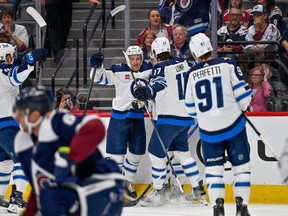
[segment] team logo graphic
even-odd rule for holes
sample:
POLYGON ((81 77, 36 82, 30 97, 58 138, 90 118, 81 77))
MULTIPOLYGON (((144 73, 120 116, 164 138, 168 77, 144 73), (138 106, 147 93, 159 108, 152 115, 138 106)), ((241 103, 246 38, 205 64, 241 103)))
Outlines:
POLYGON ((131 88, 130 86, 131 94, 134 95, 132 96, 136 98, 136 94, 135 96, 134 91, 137 87, 143 86, 147 86, 148 85, 147 81, 143 79, 137 78, 136 80, 136 84, 134 80, 131 84, 131 88))
POLYGON ((179 7, 183 10, 181 11, 185 11, 189 10, 193 3, 193 0, 180 0, 178 3, 179 7))

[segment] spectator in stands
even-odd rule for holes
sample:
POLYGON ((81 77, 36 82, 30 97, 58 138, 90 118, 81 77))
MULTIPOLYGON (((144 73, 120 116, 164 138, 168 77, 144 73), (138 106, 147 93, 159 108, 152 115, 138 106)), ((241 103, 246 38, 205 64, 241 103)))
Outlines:
POLYGON ((209 19, 209 10, 211 2, 211 0, 199 0, 189 1, 177 0, 175 5, 174 18, 174 24, 179 24, 187 28, 187 33, 189 38, 193 35, 200 32, 204 32, 208 29, 209 19))
MULTIPOLYGON (((248 32, 246 36, 246 41, 276 41, 280 38, 281 34, 277 28, 274 24, 268 22, 267 17, 267 13, 263 5, 256 5, 255 7, 254 5, 252 12, 254 19, 254 23, 253 25, 249 27, 248 32)), ((255 61, 256 60, 270 59, 275 58, 275 55, 271 54, 266 54, 262 52, 267 51, 276 51, 278 48, 276 44, 250 44, 245 47, 245 50, 248 50, 258 52, 254 54, 255 61)))
POLYGON ((248 26, 249 21, 250 17, 250 13, 246 10, 244 8, 242 4, 242 0, 230 0, 229 3, 229 9, 225 10, 223 13, 223 25, 229 25, 230 23, 231 18, 229 14, 230 14, 229 11, 231 8, 237 8, 241 10, 242 14, 240 17, 240 24, 246 27, 248 26))
POLYGON ((46 0, 45 7, 47 15, 46 17, 48 26, 49 36, 50 43, 54 58, 54 62, 57 64, 59 63, 61 59, 65 52, 64 51, 69 32, 71 27, 72 21, 72 0, 46 0))
POLYGON ((73 93, 72 91, 67 88, 62 88, 58 90, 57 89, 56 96, 56 109, 62 109, 75 110, 79 110, 79 105, 77 102, 77 98, 73 93))
POLYGON ((10 39, 9 43, 17 46, 18 53, 20 54, 24 53, 27 49, 29 45, 29 39, 28 34, 26 28, 22 25, 14 24, 14 20, 12 11, 10 9, 6 8, 7 9, 3 9, 0 13, 0 19, 1 21, 0 26, 0 30, 4 31, 5 33, 10 39))
POLYGON ((264 68, 261 64, 260 66, 254 67, 251 71, 251 88, 253 91, 252 99, 249 106, 249 111, 254 112, 263 112, 267 111, 267 103, 270 97, 270 92, 272 88, 268 81, 269 73, 270 72, 266 67, 264 68))
POLYGON ((282 21, 283 17, 282 12, 279 7, 275 5, 275 0, 257 0, 257 3, 263 5, 266 9, 268 17, 269 22, 275 25, 282 33, 285 28, 285 26, 282 26, 282 21))
POLYGON ((283 83, 280 81, 279 76, 280 78, 278 70, 275 69, 270 66, 271 65, 266 64, 262 64, 264 70, 268 70, 269 71, 268 76, 268 81, 272 88, 269 102, 270 102, 267 107, 268 111, 275 111, 280 112, 278 111, 283 111, 283 101, 287 95, 287 86, 283 83))
MULTIPOLYGON (((228 10, 228 13, 230 22, 228 26, 222 26, 217 32, 217 37, 218 41, 224 41, 222 42, 229 41, 245 41, 246 34, 247 32, 247 28, 242 25, 241 24, 241 20, 243 17, 243 10, 237 7, 233 7, 228 10)), ((232 45, 219 45, 218 48, 218 52, 242 51, 244 47, 242 44, 234 44, 232 45)), ((228 54, 230 58, 236 59, 238 55, 236 54, 228 54)))
POLYGON ((285 62, 288 63, 288 25, 282 35, 281 45, 282 51, 282 56, 285 62))
POLYGON ((180 57, 184 58, 188 60, 195 60, 192 55, 189 47, 189 43, 187 39, 187 29, 183 26, 177 24, 173 26, 173 42, 171 46, 171 55, 174 57, 180 57))
POLYGON ((96 5, 100 5, 101 0, 89 0, 89 2, 91 5, 96 4, 96 5))
POLYGON ((139 46, 141 45, 141 41, 144 34, 147 30, 153 30, 157 37, 167 37, 171 42, 173 37, 172 32, 172 26, 169 25, 161 22, 161 18, 160 13, 157 9, 150 9, 148 13, 148 19, 149 27, 145 28, 138 36, 136 44, 139 46))
POLYGON ((151 48, 152 42, 154 41, 157 36, 156 35, 153 30, 147 30, 143 35, 141 42, 141 48, 143 52, 143 56, 144 60, 150 60, 151 55, 152 57, 151 48))

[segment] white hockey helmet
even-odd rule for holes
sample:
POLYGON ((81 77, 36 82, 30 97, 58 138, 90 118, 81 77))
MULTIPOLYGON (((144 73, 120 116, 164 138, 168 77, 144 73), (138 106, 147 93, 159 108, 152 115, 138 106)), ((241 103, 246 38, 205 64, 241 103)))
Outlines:
POLYGON ((199 33, 191 37, 189 45, 191 52, 194 53, 197 58, 200 57, 205 54, 213 50, 213 48, 209 38, 203 33, 199 33))
POLYGON ((128 57, 132 55, 141 55, 143 61, 143 53, 142 49, 138 46, 134 45, 135 46, 129 46, 126 51, 126 54, 128 57))
POLYGON ((0 61, 4 61, 7 62, 7 58, 6 60, 7 55, 11 55, 12 59, 12 63, 14 59, 15 47, 10 44, 6 43, 0 43, 0 61))
POLYGON ((156 55, 167 52, 170 52, 171 48, 170 47, 170 43, 168 39, 164 37, 158 37, 160 38, 156 38, 153 42, 151 46, 152 53, 155 53, 156 55))

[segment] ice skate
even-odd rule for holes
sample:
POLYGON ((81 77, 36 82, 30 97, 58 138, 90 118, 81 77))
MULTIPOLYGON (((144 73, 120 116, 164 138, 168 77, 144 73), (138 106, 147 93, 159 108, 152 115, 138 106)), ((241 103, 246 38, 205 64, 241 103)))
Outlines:
POLYGON ((208 206, 208 204, 206 200, 206 193, 203 186, 203 180, 201 180, 198 184, 198 186, 194 188, 193 187, 193 192, 195 199, 199 200, 202 204, 206 206, 207 204, 208 206))
POLYGON ((164 189, 156 190, 158 189, 153 189, 151 192, 141 199, 140 204, 141 206, 150 207, 154 207, 163 205, 164 201, 164 197, 163 192, 164 194, 164 189))
POLYGON ((26 202, 23 198, 23 193, 19 191, 16 190, 16 185, 12 185, 12 194, 10 196, 10 204, 7 211, 11 213, 15 213, 18 214, 20 210, 26 206, 26 202))
POLYGON ((131 201, 132 201, 136 200, 137 196, 137 194, 131 182, 127 181, 125 181, 124 186, 124 192, 125 192, 124 194, 125 198, 131 201))
POLYGON ((216 200, 216 204, 217 205, 213 206, 213 216, 225 216, 224 209, 224 200, 223 198, 219 198, 216 200))
POLYGON ((248 211, 247 205, 244 205, 243 203, 243 199, 241 197, 237 197, 235 198, 236 204, 236 216, 250 216, 249 212, 248 211))
POLYGON ((182 192, 180 190, 179 186, 175 185, 171 191, 171 193, 169 197, 171 200, 176 200, 181 198, 182 196, 182 192))
POLYGON ((164 203, 169 203, 170 201, 170 197, 171 191, 170 184, 164 184, 163 187, 163 195, 164 199, 163 197, 164 203))
POLYGON ((0 206, 6 208, 8 208, 10 204, 8 200, 7 200, 2 196, 0 196, 0 206))

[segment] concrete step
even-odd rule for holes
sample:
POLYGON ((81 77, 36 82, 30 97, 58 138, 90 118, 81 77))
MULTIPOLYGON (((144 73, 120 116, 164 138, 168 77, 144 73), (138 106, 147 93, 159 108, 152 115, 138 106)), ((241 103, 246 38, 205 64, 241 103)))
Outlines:
MULTIPOLYGON (((125 33, 124 29, 106 29, 106 38, 109 39, 114 39, 123 38, 125 37, 125 33)), ((83 29, 71 28, 69 33, 68 38, 71 39, 75 37, 76 35, 80 39, 84 38, 83 37, 83 29)), ((143 29, 130 29, 130 37, 136 39, 140 33, 143 29)), ((95 38, 100 38, 101 36, 101 28, 97 30, 96 31, 94 37, 95 38)), ((92 31, 92 29, 87 29, 87 33, 89 39, 90 36, 92 31)))
MULTIPOLYGON (((130 28, 133 29, 139 29, 139 33, 145 28, 148 26, 147 18, 145 17, 146 18, 137 17, 136 19, 132 19, 131 17, 130 24, 130 28)), ((74 29, 83 29, 84 20, 80 19, 81 20, 72 20, 72 24, 71 28, 74 29)), ((123 19, 116 19, 115 24, 115 29, 124 29, 125 25, 125 20, 123 19)), ((91 20, 88 25, 88 28, 91 29, 93 28, 96 22, 96 20, 91 20)), ((111 23, 108 23, 107 29, 111 29, 111 23)), ((98 27, 100 29, 102 28, 102 24, 100 23, 98 27)))
MULTIPOLYGON (((125 40, 124 38, 120 38, 118 39, 106 39, 106 47, 124 47, 125 45, 125 40)), ((99 47, 100 43, 100 38, 98 39, 92 39, 90 43, 90 47, 99 47)), ((69 47, 70 45, 73 41, 73 39, 67 39, 66 47, 69 47)), ((129 43, 132 44, 136 44, 136 38, 131 38, 129 43)), ((79 40, 79 44, 80 48, 82 46, 83 48, 83 40, 81 39, 79 40)))
MULTIPOLYGON (((104 67, 108 67, 112 64, 116 64, 120 63, 125 62, 125 59, 122 53, 122 56, 109 57, 105 57, 104 63, 102 63, 106 66, 104 67)), ((75 58, 71 57, 72 58, 66 58, 63 63, 62 68, 76 68, 76 62, 75 58)), ((46 62, 42 65, 44 65, 44 69, 55 69, 57 65, 54 62, 53 58, 48 58, 46 62)), ((80 58, 79 66, 80 70, 83 66, 83 58, 80 58)), ((72 74, 72 71, 71 72, 72 74)))
MULTIPOLYGON (((88 16, 90 11, 88 10, 73 10, 72 19, 75 20, 86 20, 86 19, 88 16)), ((142 17, 148 17, 148 10, 142 9, 131 9, 130 12, 130 16, 131 18, 142 17)), ((124 10, 123 12, 119 12, 119 13, 115 15, 115 19, 124 19, 125 15, 124 10)), ((92 17, 93 19, 97 20, 101 12, 101 10, 100 9, 95 11, 92 17)), ((108 15, 110 10, 106 10, 106 16, 108 15)))

